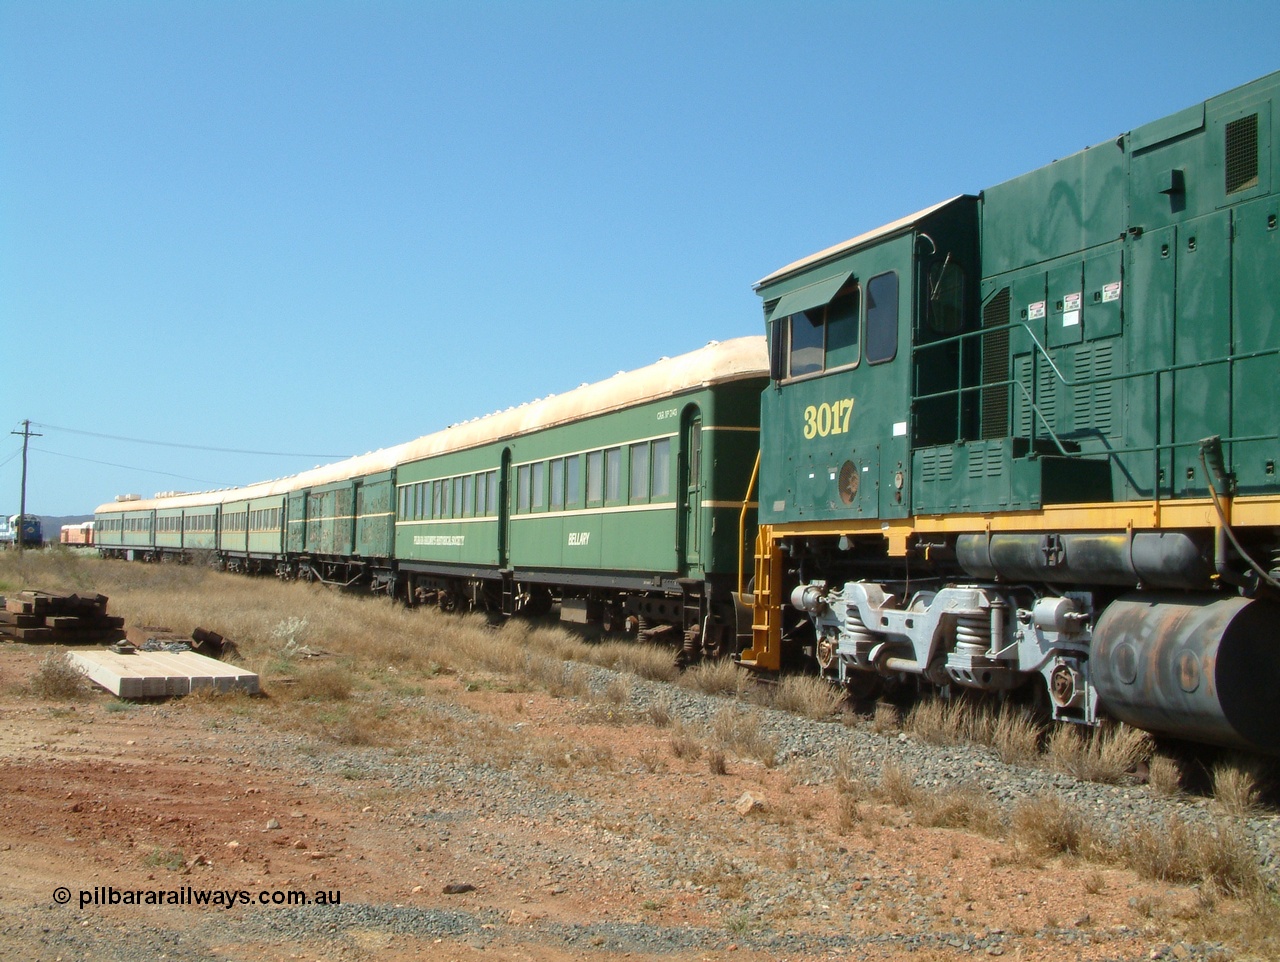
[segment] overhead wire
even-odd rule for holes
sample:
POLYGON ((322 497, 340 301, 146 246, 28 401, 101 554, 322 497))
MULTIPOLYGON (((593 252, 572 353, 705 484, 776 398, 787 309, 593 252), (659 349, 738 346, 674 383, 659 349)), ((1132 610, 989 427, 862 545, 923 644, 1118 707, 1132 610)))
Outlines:
POLYGON ((227 448, 174 442, 160 441, 113 435, 35 422, 30 425, 48 430, 117 441, 165 447, 221 453, 274 457, 345 459, 351 455, 346 454, 282 452, 227 448))
POLYGON ((216 488, 233 487, 231 483, 198 478, 153 469, 98 460, 57 452, 42 448, 34 448, 30 449, 43 454, 94 464, 174 478, 187 481, 192 481, 216 488))

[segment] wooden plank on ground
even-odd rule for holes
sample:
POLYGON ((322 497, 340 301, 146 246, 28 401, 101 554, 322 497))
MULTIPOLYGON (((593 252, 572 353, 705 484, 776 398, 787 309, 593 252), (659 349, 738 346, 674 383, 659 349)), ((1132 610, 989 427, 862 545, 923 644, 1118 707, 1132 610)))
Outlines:
POLYGON ((259 680, 256 674, 229 664, 191 652, 138 652, 125 654, 104 650, 69 652, 70 662, 96 684, 123 698, 140 698, 184 695, 196 689, 214 687, 221 691, 228 691, 238 688, 250 693, 259 692, 259 680))

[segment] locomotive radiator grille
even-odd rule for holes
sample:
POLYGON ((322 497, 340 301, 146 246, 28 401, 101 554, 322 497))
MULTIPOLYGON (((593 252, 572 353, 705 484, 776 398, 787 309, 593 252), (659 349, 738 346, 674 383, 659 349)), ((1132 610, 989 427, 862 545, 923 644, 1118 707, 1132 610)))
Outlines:
POLYGON ((1225 124, 1225 190, 1228 195, 1257 186, 1259 182, 1258 139, 1258 117, 1256 113, 1225 124))
MULTIPOLYGON (((1008 377, 1009 351, 1009 334, 1007 329, 982 336, 982 345, 981 433, 983 439, 1004 438, 1008 432, 1008 419, 1009 387, 1004 383, 1008 377)), ((988 302, 983 311, 983 328, 1006 326, 1009 322, 1010 292, 1007 286, 988 302)))

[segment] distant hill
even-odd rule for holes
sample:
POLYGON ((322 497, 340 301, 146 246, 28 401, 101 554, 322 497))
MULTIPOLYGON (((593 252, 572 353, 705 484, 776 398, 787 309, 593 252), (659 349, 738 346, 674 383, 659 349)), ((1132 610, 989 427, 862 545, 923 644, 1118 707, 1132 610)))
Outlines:
POLYGON ((43 537, 46 542, 58 542, 61 526, 69 524, 78 524, 95 519, 92 514, 73 516, 40 516, 43 537))

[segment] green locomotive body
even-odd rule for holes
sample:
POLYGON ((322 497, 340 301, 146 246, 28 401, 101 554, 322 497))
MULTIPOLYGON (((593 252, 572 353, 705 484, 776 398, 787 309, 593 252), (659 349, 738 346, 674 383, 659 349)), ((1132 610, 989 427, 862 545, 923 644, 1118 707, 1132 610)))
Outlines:
POLYGON ((913 678, 944 686, 1040 692, 1058 719, 1092 723, 1103 711, 1150 729, 1276 751, 1277 705, 1267 692, 1280 680, 1280 647, 1255 640, 1255 628, 1277 618, 1280 506, 1277 384, 1280 380, 1280 240, 1273 172, 1280 172, 1280 140, 1272 141, 1269 122, 1280 100, 1279 73, 972 196, 959 197, 788 266, 759 282, 770 340, 772 384, 762 399, 761 531, 757 547, 755 638, 742 660, 763 669, 806 658, 855 689, 913 678))

